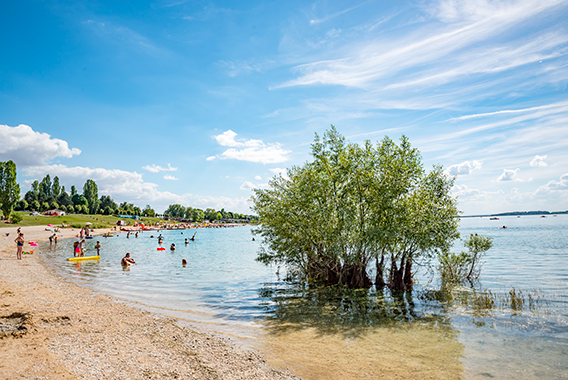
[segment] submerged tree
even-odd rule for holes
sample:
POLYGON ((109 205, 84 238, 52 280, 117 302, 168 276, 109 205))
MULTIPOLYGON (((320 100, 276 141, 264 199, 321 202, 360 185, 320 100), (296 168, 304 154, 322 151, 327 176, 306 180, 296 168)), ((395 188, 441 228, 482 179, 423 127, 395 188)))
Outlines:
POLYGON ((379 288, 387 284, 393 289, 404 290, 412 283, 412 264, 421 257, 430 258, 439 251, 449 248, 453 240, 458 237, 456 200, 449 195, 453 180, 443 174, 440 166, 427 174, 423 171, 419 150, 411 147, 407 138, 403 136, 399 146, 387 137, 375 147, 368 140, 362 146, 346 142, 333 126, 320 140, 317 135, 312 147, 313 161, 302 166, 289 169, 286 177, 278 176, 271 180, 268 189, 256 189, 252 199, 254 209, 263 222, 255 231, 262 236, 264 243, 257 259, 266 264, 273 263, 286 265, 293 272, 312 280, 355 287, 368 287, 373 284, 368 274, 369 265, 374 259, 377 269, 376 284, 379 288))

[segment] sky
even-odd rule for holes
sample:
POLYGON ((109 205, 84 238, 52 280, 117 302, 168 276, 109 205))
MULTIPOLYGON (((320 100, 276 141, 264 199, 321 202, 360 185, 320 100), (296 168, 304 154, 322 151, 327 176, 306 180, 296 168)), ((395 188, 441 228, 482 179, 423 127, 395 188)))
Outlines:
POLYGON ((20 1, 1 2, 0 16, 0 161, 14 160, 23 194, 35 179, 58 176, 68 191, 73 184, 80 189, 88 178, 96 181, 100 195, 111 195, 115 201, 133 203, 142 208, 148 204, 160 213, 171 204, 248 213, 253 188, 266 188, 270 178, 310 159, 310 143, 333 125, 352 143, 379 142, 385 135, 397 141, 404 134, 420 152, 426 169, 440 163, 456 180, 453 190, 465 215, 534 210, 568 210, 568 1, 499 1, 477 0, 408 1, 194 1, 172 0, 138 1, 20 1))

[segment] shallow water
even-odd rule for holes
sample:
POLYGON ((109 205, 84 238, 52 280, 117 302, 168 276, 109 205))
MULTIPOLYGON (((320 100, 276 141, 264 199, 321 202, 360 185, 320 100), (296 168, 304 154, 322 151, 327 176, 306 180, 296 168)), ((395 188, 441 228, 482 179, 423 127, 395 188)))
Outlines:
MULTIPOLYGON (((505 217, 496 222, 485 218, 462 218, 460 230, 462 237, 475 233, 494 237, 494 247, 488 252, 476 292, 466 288, 459 298, 443 303, 417 295, 429 288, 427 274, 421 273, 415 297, 397 298, 387 293, 354 294, 349 297, 285 282, 276 274, 277 268, 264 266, 254 261, 259 243, 253 240, 249 227, 197 230, 196 241, 184 245, 184 239, 192 236, 195 230, 161 231, 165 238, 166 251, 157 251, 157 231, 140 233, 138 239, 123 232, 116 237, 87 240, 87 255, 96 253, 93 248, 97 240, 102 243, 101 260, 72 264, 64 259, 72 255, 72 239, 61 240, 57 248, 42 246, 43 257, 60 273, 89 288, 97 290, 157 313, 177 318, 193 325, 236 338, 241 344, 262 348, 274 364, 290 367, 305 378, 485 378, 568 379, 568 215, 555 217, 505 217), (481 307, 476 302, 488 289, 492 292, 495 302, 491 308, 481 307), (119 265, 121 257, 128 251, 138 263, 125 270, 119 265), (512 305, 510 292, 514 288, 516 302, 512 305), (176 252, 168 250, 172 242, 176 244, 176 252), (183 257, 189 262, 185 267, 181 263, 183 257), (497 229, 506 224, 508 229, 497 229)), ((456 251, 463 248, 456 243, 456 251)))

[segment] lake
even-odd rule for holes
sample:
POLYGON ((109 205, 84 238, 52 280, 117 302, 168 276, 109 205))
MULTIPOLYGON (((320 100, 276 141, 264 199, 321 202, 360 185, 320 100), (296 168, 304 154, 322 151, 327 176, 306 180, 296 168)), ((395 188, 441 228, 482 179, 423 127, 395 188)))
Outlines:
MULTIPOLYGON (((494 246, 486 255, 479 283, 460 289, 452 299, 440 299, 435 278, 424 269, 417 274, 418 283, 412 294, 393 296, 387 291, 354 291, 347 295, 334 289, 311 288, 303 284, 284 281, 285 269, 265 266, 255 261, 260 242, 252 240, 251 226, 228 228, 175 231, 148 231, 128 238, 124 231, 113 237, 87 240, 87 255, 95 254, 94 243, 101 241, 101 261, 71 263, 64 260, 72 255, 72 233, 65 231, 57 247, 40 246, 43 259, 59 273, 81 285, 158 314, 177 318, 182 322, 226 336, 240 344, 262 350, 274 365, 290 368, 306 379, 452 378, 568 379, 568 215, 550 216, 543 218, 537 216, 503 217, 495 221, 484 218, 461 218, 460 232, 464 238, 471 233, 494 237, 494 246), (138 263, 124 271, 119 262, 127 251, 138 263), (166 251, 157 251, 157 236, 162 233, 166 251), (195 242, 183 243, 197 231, 195 242), (169 250, 171 242, 177 246, 174 252, 169 250)), ((460 242, 456 242, 455 251, 464 249, 460 242)))

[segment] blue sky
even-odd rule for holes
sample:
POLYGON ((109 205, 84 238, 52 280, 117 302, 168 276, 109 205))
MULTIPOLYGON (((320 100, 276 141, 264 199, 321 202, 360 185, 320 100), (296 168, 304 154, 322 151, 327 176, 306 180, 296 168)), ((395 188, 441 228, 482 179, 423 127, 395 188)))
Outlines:
POLYGON ((386 135, 396 140, 404 133, 421 152, 426 167, 440 163, 457 179, 454 191, 465 214, 526 210, 568 210, 568 1, 411 1, 407 2, 271 1, 224 2, 171 0, 167 1, 13 1, 0 4, 0 53, 0 160, 14 159, 23 191, 46 174, 58 175, 67 189, 90 178, 97 182, 100 194, 111 194, 116 201, 129 201, 143 208, 147 203, 162 212, 171 202, 201 208, 212 207, 247 213, 251 188, 266 186, 268 179, 288 167, 306 162, 315 133, 321 134, 332 124, 352 142, 379 141, 386 135))

